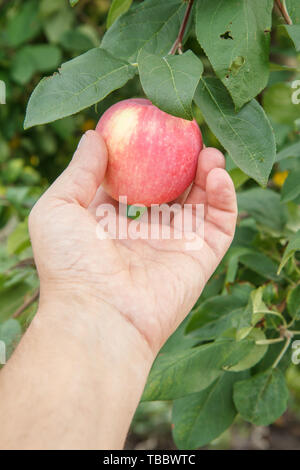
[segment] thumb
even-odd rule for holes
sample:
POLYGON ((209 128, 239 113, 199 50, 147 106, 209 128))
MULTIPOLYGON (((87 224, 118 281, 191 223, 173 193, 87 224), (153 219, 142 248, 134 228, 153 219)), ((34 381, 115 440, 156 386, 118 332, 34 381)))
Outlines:
POLYGON ((100 134, 92 130, 88 130, 82 137, 70 163, 65 170, 51 186, 45 194, 44 198, 49 197, 57 199, 62 199, 68 202, 74 202, 84 207, 88 207, 95 195, 104 178, 107 165, 107 149, 104 141, 100 134))

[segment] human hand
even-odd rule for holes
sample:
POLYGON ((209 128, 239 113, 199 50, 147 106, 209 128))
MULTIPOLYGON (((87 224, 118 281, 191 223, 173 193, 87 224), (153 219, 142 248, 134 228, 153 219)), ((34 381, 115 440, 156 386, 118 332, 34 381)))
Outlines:
POLYGON ((202 248, 197 251, 186 251, 185 240, 127 240, 98 239, 96 235, 97 222, 96 207, 107 202, 115 204, 104 192, 100 186, 104 178, 107 164, 107 151, 103 139, 94 131, 88 131, 84 136, 69 166, 41 198, 31 212, 29 223, 30 232, 41 285, 41 303, 47 303, 47 299, 55 297, 65 301, 77 299, 81 311, 87 312, 92 304, 94 311, 101 310, 103 304, 118 313, 118 321, 121 326, 130 323, 133 327, 125 333, 141 337, 154 356, 162 345, 190 311, 210 277, 220 262, 228 248, 234 235, 237 212, 235 190, 232 182, 224 167, 224 157, 217 149, 206 148, 200 153, 196 179, 186 199, 180 202, 205 205, 204 240, 202 248))

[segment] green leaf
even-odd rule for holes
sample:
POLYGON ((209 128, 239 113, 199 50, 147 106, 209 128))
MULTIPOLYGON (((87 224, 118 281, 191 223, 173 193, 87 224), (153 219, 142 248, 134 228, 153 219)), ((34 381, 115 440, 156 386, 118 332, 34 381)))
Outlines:
POLYGON ((65 1, 57 0, 51 0, 51 2, 47 0, 42 0, 40 9, 43 26, 44 31, 49 42, 53 43, 57 43, 60 39, 63 34, 71 29, 73 25, 75 16, 73 11, 65 1))
POLYGON ((300 187, 299 183, 300 179, 300 169, 296 170, 294 170, 290 171, 286 179, 282 188, 281 194, 281 198, 282 202, 292 201, 293 200, 297 198, 300 194, 300 187))
POLYGON ((116 59, 103 49, 95 48, 82 55, 66 63, 64 63, 58 73, 48 78, 44 78, 38 85, 31 96, 28 104, 24 126, 26 129, 35 125, 47 123, 73 114, 98 102, 107 96, 108 94, 124 85, 135 73, 135 68, 120 59, 116 59))
POLYGON ((238 203, 239 211, 248 213, 252 217, 253 217, 259 226, 264 227, 272 231, 272 232, 281 233, 287 221, 287 212, 285 207, 281 202, 279 194, 269 189, 254 188, 242 192, 238 194, 238 203))
POLYGON ((296 50, 296 51, 300 51, 300 25, 285 25, 286 31, 287 31, 295 46, 296 50))
POLYGON ((249 336, 255 325, 263 316, 262 313, 258 318, 258 314, 256 311, 256 300, 257 290, 252 290, 248 302, 246 306, 241 313, 238 319, 238 323, 232 326, 235 328, 235 333, 234 337, 238 341, 245 338, 249 336))
POLYGON ((205 445, 215 439, 231 425, 237 413, 232 399, 234 383, 241 379, 241 374, 223 372, 215 382, 206 389, 198 393, 192 394, 174 401, 172 413, 173 433, 173 437, 176 444, 179 449, 195 449, 205 445))
POLYGON ((160 354, 155 361, 149 376, 142 399, 145 401, 160 400, 168 400, 181 397, 191 393, 197 392, 206 388, 218 378, 222 373, 222 367, 234 365, 240 360, 247 355, 252 346, 252 342, 247 340, 239 342, 226 339, 193 348, 175 352, 160 354))
POLYGON ((113 0, 108 14, 107 21, 107 28, 109 28, 118 18, 118 17, 127 12, 130 7, 132 3, 132 0, 113 0))
POLYGON ((216 73, 230 92, 236 107, 238 109, 260 93, 267 86, 269 75, 269 50, 273 0, 225 0, 198 0, 196 7, 196 33, 198 41, 204 50, 216 73))
POLYGON ((198 329, 191 332, 193 333, 190 337, 197 339, 199 341, 208 341, 220 338, 226 331, 234 328, 238 328, 242 320, 244 312, 244 308, 235 308, 226 313, 222 308, 219 312, 219 318, 207 322, 205 325, 198 329))
POLYGON ((80 0, 69 0, 71 6, 74 7, 79 1, 80 0))
POLYGON ((191 348, 195 346, 199 343, 197 339, 193 337, 185 335, 185 330, 188 320, 187 316, 185 319, 168 339, 161 349, 159 353, 165 353, 176 352, 180 350, 185 350, 191 348))
POLYGON ((70 30, 63 33, 59 41, 62 46, 67 50, 73 51, 84 52, 94 47, 94 44, 91 38, 86 34, 78 30, 70 30))
POLYGON ((249 304, 251 307, 251 325, 255 326, 266 314, 274 314, 268 308, 264 302, 263 299, 265 289, 268 288, 259 287, 259 288, 251 292, 250 301, 249 299, 249 304))
POLYGON ((242 418, 258 426, 266 426, 272 423, 282 415, 286 409, 289 395, 284 376, 279 369, 270 369, 265 372, 245 380, 238 382, 234 385, 234 402, 236 407, 242 418))
MULTIPOLYGON (((245 248, 249 249, 252 246, 255 239, 258 234, 259 230, 255 226, 255 221, 251 219, 245 219, 245 221, 238 225, 236 229, 234 240, 231 248, 238 248, 236 249, 245 248)), ((229 283, 235 280, 234 266, 233 265, 232 281, 230 279, 230 275, 228 278, 229 283)))
POLYGON ((296 251, 300 251, 300 229, 297 233, 292 236, 284 252, 280 265, 278 269, 278 273, 280 273, 282 269, 290 258, 293 256, 296 251))
POLYGON ((291 290, 290 291, 287 297, 287 307, 289 315, 294 319, 299 320, 300 320, 300 285, 299 283, 296 287, 291 290))
POLYGON ((298 0, 286 0, 286 4, 287 6, 288 12, 294 24, 295 23, 300 23, 300 4, 298 0))
POLYGON ((294 125, 295 120, 299 119, 299 107, 293 103, 292 99, 292 95, 294 91, 289 83, 276 83, 268 88, 263 95, 263 106, 266 112, 276 123, 281 124, 294 125), (280 106, 277 104, 280 103, 280 106))
POLYGON ((163 56, 168 53, 177 37, 186 8, 186 4, 180 0, 148 0, 131 8, 128 12, 118 18, 105 34, 101 43, 101 47, 109 52, 116 57, 120 57, 130 62, 136 62, 139 51, 144 48, 149 52, 158 55, 163 56))
POLYGON ((238 263, 239 263, 238 259, 239 255, 235 254, 235 248, 233 248, 229 253, 228 255, 229 259, 228 261, 226 275, 224 284, 227 285, 231 283, 234 283, 238 272, 238 263))
MULTIPOLYGON (((6 199, 19 211, 24 203, 29 205, 31 201, 30 200, 30 188, 27 186, 11 186, 7 188, 6 195, 6 199)), ((23 166, 22 165, 20 169, 20 175, 24 170, 23 166)))
POLYGON ((249 178, 250 177, 243 172, 243 171, 238 168, 233 168, 233 169, 229 171, 230 176, 233 181, 235 188, 236 189, 240 188, 249 178))
POLYGON ((8 23, 6 31, 4 33, 4 37, 9 45, 13 47, 18 47, 23 43, 35 37, 39 32, 41 28, 41 24, 39 20, 38 11, 38 2, 35 0, 30 0, 25 2, 15 15, 11 17, 8 23))
POLYGON ((8 288, 14 286, 15 286, 21 282, 24 281, 28 280, 29 276, 36 273, 31 268, 25 269, 27 268, 24 269, 19 269, 11 271, 10 273, 5 276, 6 277, 3 281, 2 287, 4 288, 8 288))
POLYGON ((40 14, 42 18, 48 17, 52 15, 53 14, 66 9, 69 10, 69 5, 64 2, 60 0, 50 0, 52 1, 46 0, 40 0, 40 14))
POLYGON ((0 341, 4 341, 6 348, 6 360, 8 360, 12 353, 17 343, 20 339, 22 333, 22 329, 19 322, 14 319, 8 319, 4 323, 0 325, 0 341))
POLYGON ((237 372, 245 370, 250 369, 262 359, 266 353, 268 349, 268 345, 262 345, 256 344, 256 341, 261 341, 266 339, 265 335, 262 330, 257 328, 252 329, 247 338, 254 340, 252 348, 246 356, 234 366, 228 368, 227 370, 237 372))
POLYGON ((247 254, 243 254, 239 259, 239 262, 246 266, 253 271, 269 280, 279 281, 277 270, 277 266, 275 262, 270 258, 262 253, 261 252, 253 250, 247 254))
POLYGON ((28 224, 26 219, 24 222, 19 223, 17 227, 15 229, 9 236, 7 240, 7 250, 9 254, 18 254, 20 253, 30 246, 30 240, 28 230, 28 224))
POLYGON ((140 75, 141 83, 145 93, 152 103, 165 112, 184 119, 189 120, 193 120, 192 107, 192 102, 196 88, 198 84, 203 71, 203 67, 202 63, 192 51, 188 51, 182 55, 174 56, 161 57, 152 54, 142 49, 138 57, 138 66, 140 75))
POLYGON ((258 337, 261 334, 259 330, 256 334, 254 328, 259 321, 267 314, 275 314, 269 310, 265 304, 262 299, 263 293, 263 289, 261 286, 260 288, 250 291, 248 298, 248 302, 244 309, 240 309, 235 312, 233 312, 228 316, 232 316, 231 328, 232 330, 232 337, 239 341, 246 338, 251 339, 257 340, 255 333, 258 337))
POLYGON ((199 107, 208 125, 239 168, 248 175, 256 180, 260 184, 264 185, 266 184, 274 162, 276 151, 275 138, 269 122, 262 108, 254 99, 236 114, 233 103, 228 93, 225 88, 219 80, 212 78, 207 79, 202 79, 196 91, 194 99, 196 103, 199 107))
POLYGON ((300 140, 288 146, 287 146, 277 153, 276 160, 278 162, 283 160, 287 158, 294 157, 300 157, 300 140))
POLYGON ((19 84, 24 85, 30 81, 35 72, 35 67, 34 62, 30 54, 27 53, 25 48, 19 50, 14 57, 12 61, 11 78, 12 76, 13 80, 19 84))
POLYGON ((0 322, 7 320, 24 302, 24 296, 29 292, 29 286, 26 282, 22 282, 17 285, 5 289, 1 289, 0 294, 0 322))
POLYGON ((246 288, 243 293, 238 293, 235 295, 219 295, 208 299, 193 311, 186 328, 186 333, 190 333, 197 330, 197 337, 204 339, 214 339, 223 331, 231 326, 232 326, 230 314, 233 313, 236 315, 236 311, 247 304, 249 295, 251 290, 251 286, 245 286, 246 288))
POLYGON ((55 46, 44 44, 40 45, 31 45, 25 46, 17 52, 13 59, 11 74, 13 79, 18 83, 22 85, 28 83, 29 81, 36 72, 41 72, 50 71, 56 68, 61 63, 61 52, 59 48, 55 46))
MULTIPOLYGON (((253 376, 269 370, 277 359, 282 350, 283 346, 283 342, 280 342, 273 344, 269 347, 267 352, 261 361, 255 365, 251 372, 253 376)), ((291 354, 286 353, 280 361, 278 368, 285 374, 286 370, 291 366, 291 354)), ((277 335, 273 329, 270 339, 277 337, 277 335)))

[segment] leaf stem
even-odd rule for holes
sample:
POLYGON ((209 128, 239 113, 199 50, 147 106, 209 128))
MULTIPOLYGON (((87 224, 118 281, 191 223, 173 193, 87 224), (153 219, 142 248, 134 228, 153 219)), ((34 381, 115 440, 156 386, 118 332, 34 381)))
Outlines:
POLYGON ((259 340, 254 343, 257 345, 268 345, 278 343, 283 341, 285 339, 281 337, 279 338, 263 340, 259 340))
POLYGON ((292 338, 292 336, 288 337, 287 338, 285 344, 281 352, 277 358, 272 366, 272 368, 276 368, 286 352, 291 342, 292 338))
POLYGON ((292 25, 293 23, 287 9, 286 2, 285 0, 276 0, 276 3, 280 12, 282 15, 285 21, 288 25, 292 25))
POLYGON ((287 323, 283 315, 279 312, 272 310, 259 310, 259 313, 273 315, 279 317, 282 321, 285 327, 287 327, 287 323))
POLYGON ((187 8, 177 37, 169 53, 170 55, 174 55, 177 51, 178 49, 179 53, 182 53, 182 43, 185 32, 191 12, 194 1, 195 0, 189 0, 187 8))
POLYGON ((286 326, 287 330, 288 329, 293 325, 294 325, 295 321, 295 318, 293 318, 286 326))

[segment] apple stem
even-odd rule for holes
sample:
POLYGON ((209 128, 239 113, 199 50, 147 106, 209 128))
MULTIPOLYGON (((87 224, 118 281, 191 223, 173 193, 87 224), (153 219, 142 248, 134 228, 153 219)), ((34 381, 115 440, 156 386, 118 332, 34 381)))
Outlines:
POLYGON ((182 55, 182 43, 183 39, 186 29, 191 12, 194 1, 195 0, 189 0, 187 8, 177 37, 169 53, 170 55, 174 55, 178 50, 182 55))
POLYGON ((285 0, 276 0, 276 3, 285 21, 288 25, 292 25, 293 23, 290 17, 287 9, 286 2, 285 0))

